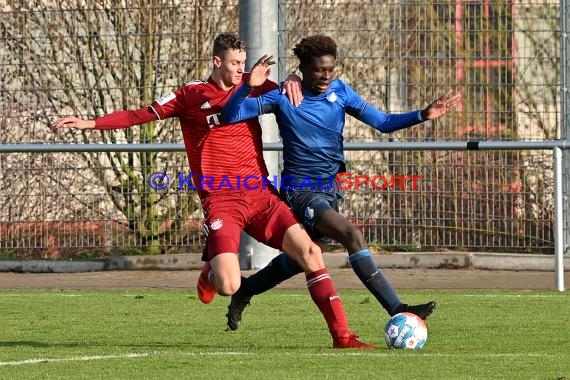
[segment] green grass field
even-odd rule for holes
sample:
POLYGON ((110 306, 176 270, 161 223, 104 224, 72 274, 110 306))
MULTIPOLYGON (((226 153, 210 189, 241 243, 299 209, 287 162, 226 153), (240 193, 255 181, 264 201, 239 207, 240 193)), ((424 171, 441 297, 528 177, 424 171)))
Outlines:
POLYGON ((341 291, 351 326, 363 340, 383 346, 378 351, 333 350, 324 320, 305 291, 275 290, 259 297, 246 310, 241 328, 235 332, 225 332, 225 315, 228 299, 219 297, 210 305, 202 305, 192 291, 1 291, 0 299, 0 379, 278 379, 400 379, 404 378, 439 379, 570 379, 570 293, 548 292, 492 292, 457 291, 401 292, 401 297, 413 303, 433 298, 438 301, 438 308, 428 321, 429 338, 425 348, 415 351, 384 349, 383 328, 388 316, 364 291, 341 291))

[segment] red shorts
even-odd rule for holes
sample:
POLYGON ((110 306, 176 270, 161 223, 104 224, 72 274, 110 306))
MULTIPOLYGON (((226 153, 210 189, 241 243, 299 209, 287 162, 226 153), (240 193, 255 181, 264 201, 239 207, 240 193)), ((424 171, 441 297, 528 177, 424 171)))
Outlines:
POLYGON ((205 218, 205 228, 207 236, 206 240, 205 259, 209 260, 221 253, 232 252, 238 254, 241 232, 244 231, 258 241, 276 249, 282 249, 283 236, 288 228, 298 223, 294 215, 285 202, 281 200, 277 192, 267 189, 259 189, 208 194, 202 202, 205 218))

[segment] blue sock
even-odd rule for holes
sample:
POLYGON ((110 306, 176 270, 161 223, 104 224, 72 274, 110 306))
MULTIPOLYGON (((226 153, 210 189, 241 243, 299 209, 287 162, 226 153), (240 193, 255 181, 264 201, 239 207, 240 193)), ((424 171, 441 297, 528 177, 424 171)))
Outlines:
POLYGON ((368 249, 365 249, 349 255, 349 261, 353 270, 365 286, 371 292, 389 314, 390 313, 395 310, 401 303, 397 295, 389 282, 375 264, 368 249))
POLYGON ((303 272, 299 265, 285 253, 282 252, 263 268, 250 276, 246 278, 242 277, 242 281, 239 292, 245 296, 252 296, 260 294, 274 287, 297 274, 303 272))

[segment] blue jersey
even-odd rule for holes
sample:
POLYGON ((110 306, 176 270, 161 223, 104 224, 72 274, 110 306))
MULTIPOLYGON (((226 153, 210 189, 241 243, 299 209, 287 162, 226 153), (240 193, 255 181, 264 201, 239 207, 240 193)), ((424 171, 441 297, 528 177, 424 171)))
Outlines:
POLYGON ((366 103, 349 85, 340 80, 333 80, 326 93, 317 93, 303 88, 303 100, 299 107, 292 106, 286 95, 282 95, 279 88, 253 98, 248 98, 251 89, 245 85, 238 89, 226 104, 223 111, 223 118, 228 124, 258 116, 265 113, 275 114, 284 148, 283 153, 284 168, 282 172, 282 183, 291 188, 312 189, 326 187, 339 172, 345 171, 343 140, 346 113, 378 130, 386 133, 409 127, 423 121, 419 111, 402 114, 387 114, 366 103))

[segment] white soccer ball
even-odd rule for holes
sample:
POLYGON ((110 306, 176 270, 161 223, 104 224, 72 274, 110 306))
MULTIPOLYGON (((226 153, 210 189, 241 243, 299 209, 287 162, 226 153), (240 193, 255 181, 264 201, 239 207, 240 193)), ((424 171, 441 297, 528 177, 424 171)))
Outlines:
POLYGON ((394 315, 389 319, 384 328, 385 340, 389 348, 406 349, 420 349, 425 345, 428 336, 427 332, 427 328, 423 320, 414 314, 406 312, 394 315))

